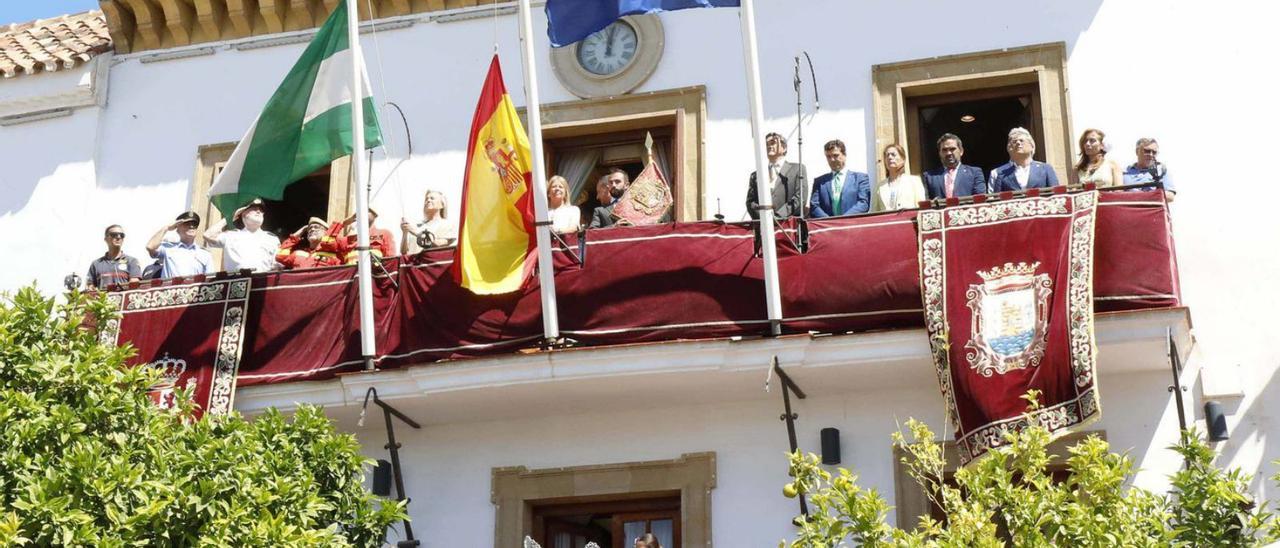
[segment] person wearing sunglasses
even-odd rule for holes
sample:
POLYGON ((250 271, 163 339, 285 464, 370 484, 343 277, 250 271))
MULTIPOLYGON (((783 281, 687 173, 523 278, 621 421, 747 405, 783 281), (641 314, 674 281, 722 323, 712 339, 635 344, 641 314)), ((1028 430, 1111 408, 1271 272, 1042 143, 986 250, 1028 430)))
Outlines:
POLYGON ((141 274, 141 268, 137 259, 126 254, 122 251, 125 235, 122 227, 116 223, 107 227, 104 232, 104 238, 107 248, 106 254, 91 263, 86 278, 86 286, 105 290, 112 285, 118 285, 140 280, 141 274))
POLYGON ((1135 153, 1137 157, 1137 162, 1127 167, 1123 173, 1123 185, 1148 184, 1163 184, 1166 200, 1172 202, 1177 192, 1173 182, 1169 176, 1166 165, 1158 160, 1159 144, 1154 138, 1145 137, 1137 140, 1135 153))
POLYGON ((217 270, 213 265, 213 258, 209 251, 195 244, 201 217, 193 211, 186 211, 176 217, 175 221, 159 229, 148 242, 147 249, 151 257, 162 260, 161 278, 185 277, 201 274, 212 274, 217 270), (165 235, 171 230, 177 233, 178 241, 164 241, 165 235))

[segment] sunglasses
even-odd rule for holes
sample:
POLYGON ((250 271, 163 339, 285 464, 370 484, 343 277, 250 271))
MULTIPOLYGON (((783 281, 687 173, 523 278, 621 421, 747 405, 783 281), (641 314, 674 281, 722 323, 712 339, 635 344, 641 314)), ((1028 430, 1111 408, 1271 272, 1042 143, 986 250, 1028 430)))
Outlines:
POLYGON ((107 234, 108 237, 113 238, 121 238, 121 239, 125 238, 125 233, 121 232, 112 232, 107 234))

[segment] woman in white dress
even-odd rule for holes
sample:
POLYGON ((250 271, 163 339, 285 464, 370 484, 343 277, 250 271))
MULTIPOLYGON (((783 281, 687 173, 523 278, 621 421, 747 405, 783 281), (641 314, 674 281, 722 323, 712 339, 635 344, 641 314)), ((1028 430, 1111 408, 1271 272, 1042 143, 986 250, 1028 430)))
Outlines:
POLYGON ((424 201, 423 211, 424 219, 420 222, 411 224, 406 220, 402 218, 401 227, 403 235, 401 239, 401 255, 407 255, 416 254, 425 249, 452 246, 457 238, 457 229, 447 218, 447 205, 445 197, 440 191, 432 190, 427 192, 424 201))
POLYGON ((547 194, 549 213, 553 231, 562 234, 579 232, 581 218, 580 209, 576 206, 570 204, 568 200, 568 184, 566 179, 556 174, 549 179, 547 194))
POLYGON ((1105 133, 1100 130, 1091 128, 1085 130, 1079 139, 1080 159, 1076 166, 1077 181, 1081 184, 1093 183, 1099 188, 1123 185, 1122 171, 1119 165, 1112 160, 1106 158, 1107 148, 1104 141, 1105 133))
POLYGON ((872 211, 879 211, 909 209, 916 208, 919 202, 927 199, 923 183, 919 177, 906 172, 906 159, 904 147, 894 143, 886 146, 882 154, 882 158, 885 169, 885 178, 879 182, 873 195, 872 211))

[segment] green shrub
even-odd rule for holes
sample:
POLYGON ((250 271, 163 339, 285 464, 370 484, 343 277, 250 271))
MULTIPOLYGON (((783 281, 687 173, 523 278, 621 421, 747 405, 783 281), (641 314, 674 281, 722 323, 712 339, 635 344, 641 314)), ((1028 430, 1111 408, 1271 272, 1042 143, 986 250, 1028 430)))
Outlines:
POLYGON ((177 409, 159 409, 145 393, 158 376, 152 369, 124 366, 133 349, 99 344, 93 325, 118 315, 106 301, 71 292, 62 303, 29 287, 0 298, 0 545, 141 546, 372 546, 381 544, 387 525, 405 516, 404 506, 372 496, 361 485, 368 463, 352 435, 338 433, 319 408, 301 407, 290 419, 273 410, 250 422, 237 414, 193 420, 189 393, 180 394, 177 409))
POLYGON ((1212 465, 1213 451, 1193 432, 1185 432, 1173 449, 1185 458, 1187 466, 1172 477, 1172 491, 1164 496, 1124 484, 1135 470, 1130 457, 1110 452, 1107 442, 1093 435, 1069 448, 1067 480, 1056 482, 1050 473, 1049 432, 1040 426, 1008 435, 1008 444, 967 467, 955 471, 953 481, 947 481, 943 449, 927 426, 911 419, 906 425, 911 439, 895 432, 894 442, 905 449, 904 466, 932 502, 946 514, 943 523, 926 516, 912 529, 892 527, 885 522, 890 506, 874 491, 857 486, 857 476, 842 468, 835 475, 821 468, 817 455, 790 455, 792 483, 784 487, 784 494, 802 493, 812 506, 809 519, 796 518, 799 530, 790 547, 822 548, 840 546, 962 547, 1151 546, 1262 546, 1280 538, 1272 513, 1263 505, 1256 505, 1246 492, 1250 478, 1236 469, 1227 473, 1212 465))

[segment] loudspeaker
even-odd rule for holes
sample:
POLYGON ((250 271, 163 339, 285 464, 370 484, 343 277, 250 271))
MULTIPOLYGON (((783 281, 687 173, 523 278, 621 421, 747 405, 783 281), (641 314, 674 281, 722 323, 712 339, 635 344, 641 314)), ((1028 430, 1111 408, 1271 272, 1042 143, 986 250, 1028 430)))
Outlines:
POLYGON ((373 473, 372 489, 373 494, 384 497, 389 496, 391 490, 392 472, 391 463, 385 460, 379 459, 376 463, 373 473))
POLYGON ((1210 400, 1205 403, 1204 410, 1209 440, 1215 442, 1225 441, 1229 439, 1228 428, 1226 422, 1226 418, 1221 404, 1217 401, 1210 400))
POLYGON ((826 465, 837 465, 841 463, 840 454, 840 443, 839 430, 832 427, 824 428, 820 431, 821 441, 822 463, 826 465))

